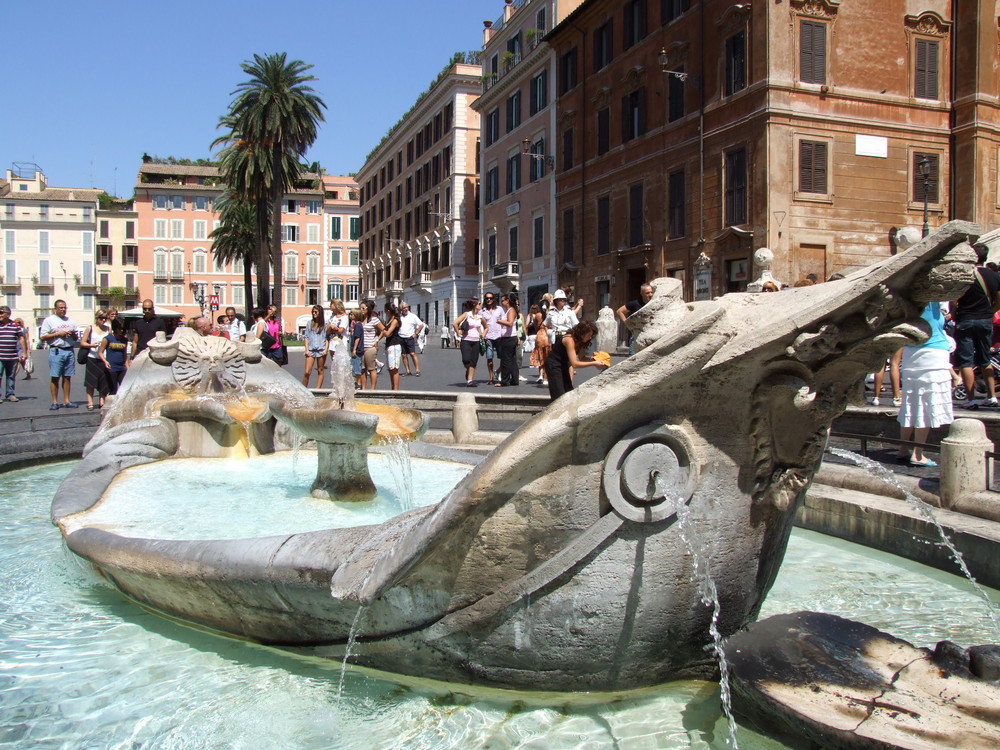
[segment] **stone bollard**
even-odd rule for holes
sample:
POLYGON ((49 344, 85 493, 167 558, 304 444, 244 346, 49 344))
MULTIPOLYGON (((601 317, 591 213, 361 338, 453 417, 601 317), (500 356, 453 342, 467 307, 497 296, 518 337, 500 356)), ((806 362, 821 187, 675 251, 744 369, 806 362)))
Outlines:
POLYGON ((942 507, 952 509, 964 497, 986 490, 986 475, 987 465, 985 453, 993 450, 993 443, 987 439, 985 427, 980 420, 969 418, 958 418, 951 424, 948 436, 941 441, 940 492, 942 507))
POLYGON ((458 393, 453 410, 452 433, 455 444, 466 444, 471 440, 473 433, 479 430, 478 412, 475 397, 469 393, 458 393))

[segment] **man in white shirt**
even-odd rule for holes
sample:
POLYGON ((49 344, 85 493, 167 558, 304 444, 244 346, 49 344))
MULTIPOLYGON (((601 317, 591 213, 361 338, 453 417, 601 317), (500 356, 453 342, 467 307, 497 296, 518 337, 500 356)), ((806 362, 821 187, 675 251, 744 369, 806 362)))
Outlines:
POLYGON ((56 410, 60 408, 58 397, 60 380, 62 384, 63 408, 77 408, 78 405, 70 400, 71 379, 75 371, 75 358, 73 349, 78 340, 77 327, 74 321, 67 316, 67 303, 60 299, 55 302, 53 315, 48 316, 42 323, 40 331, 40 339, 49 345, 48 356, 50 375, 50 391, 52 402, 49 410, 56 410))
POLYGON ((420 375, 420 366, 417 351, 417 339, 426 326, 415 313, 411 312, 409 304, 404 302, 400 306, 400 326, 399 335, 402 341, 402 359, 407 375, 415 374, 418 378, 420 375), (412 357, 413 371, 411 374, 410 363, 412 357))
POLYGON ((565 334, 580 321, 574 310, 568 307, 566 293, 561 289, 557 289, 553 296, 553 305, 548 312, 543 323, 551 333, 549 337, 554 347, 557 338, 565 334))
POLYGON ((241 342, 245 341, 246 333, 246 326, 242 319, 238 316, 235 308, 231 306, 226 308, 225 313, 229 320, 228 330, 230 340, 236 342, 241 342))

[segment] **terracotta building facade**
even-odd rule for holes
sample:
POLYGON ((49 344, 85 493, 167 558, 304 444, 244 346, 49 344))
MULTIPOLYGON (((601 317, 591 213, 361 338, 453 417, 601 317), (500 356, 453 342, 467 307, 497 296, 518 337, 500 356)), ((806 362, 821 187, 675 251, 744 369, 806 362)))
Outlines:
MULTIPOLYGON (((218 170, 212 166, 200 166, 145 163, 141 166, 134 196, 134 208, 137 219, 138 270, 137 277, 138 296, 189 317, 203 313, 217 313, 230 305, 242 312, 246 305, 243 262, 224 262, 213 253, 210 234, 219 224, 215 203, 222 188, 218 170)), ((329 306, 329 292, 340 292, 346 300, 353 294, 357 305, 357 214, 356 185, 350 178, 335 178, 306 173, 301 176, 298 188, 284 195, 281 203, 282 273, 281 303, 284 331, 291 333, 301 331, 309 320, 311 305, 329 306)))
POLYGON ((460 311, 463 299, 481 294, 485 273, 479 247, 479 177, 477 163, 480 128, 479 115, 470 107, 481 91, 481 66, 453 60, 426 92, 371 153, 357 175, 360 194, 361 227, 360 250, 362 295, 374 300, 379 311, 387 300, 406 300, 421 319, 435 328, 449 321, 460 311))
POLYGON ((762 246, 774 251, 773 275, 787 284, 855 269, 895 252, 894 233, 904 226, 922 227, 925 205, 930 229, 952 218, 973 220, 988 230, 1000 222, 997 182, 998 139, 997 4, 931 0, 916 7, 905 0, 776 0, 744 4, 714 0, 587 0, 546 37, 555 57, 556 259, 559 286, 614 307, 636 297, 640 283, 661 276, 680 277, 688 300, 744 290, 757 273, 751 257, 762 246))

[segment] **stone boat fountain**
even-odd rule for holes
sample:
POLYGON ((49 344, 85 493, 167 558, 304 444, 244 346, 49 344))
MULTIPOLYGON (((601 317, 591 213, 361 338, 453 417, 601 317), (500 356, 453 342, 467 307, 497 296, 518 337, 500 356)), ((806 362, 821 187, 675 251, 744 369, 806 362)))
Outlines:
MULTIPOLYGON (((183 455, 211 455, 243 445, 247 455, 289 447, 294 429, 322 442, 367 445, 371 424, 313 396, 259 353, 259 343, 216 345, 186 335, 157 343, 139 360, 79 465, 58 490, 51 511, 69 546, 129 596, 154 610, 239 637, 337 658, 369 667, 435 679, 537 690, 619 690, 715 674, 719 665, 706 649, 713 615, 694 580, 690 538, 700 539, 718 594, 718 630, 726 637, 753 623, 779 568, 796 508, 820 463, 829 425, 851 400, 860 400, 863 377, 900 346, 925 339, 919 312, 927 302, 956 298, 973 279, 972 224, 954 221, 909 250, 838 281, 769 295, 733 294, 709 302, 684 303, 676 280, 658 279, 652 300, 629 320, 640 352, 561 398, 516 431, 436 505, 403 513, 380 525, 229 541, 165 541, 125 537, 79 523, 76 515, 95 504, 118 473, 132 465, 183 455), (213 396, 219 384, 242 393, 237 407, 213 396), (530 644, 521 636, 530 622, 530 644)), ((364 482, 361 449, 349 458, 333 449, 314 488, 334 496, 364 482), (351 473, 352 481, 336 482, 339 471, 351 473)))

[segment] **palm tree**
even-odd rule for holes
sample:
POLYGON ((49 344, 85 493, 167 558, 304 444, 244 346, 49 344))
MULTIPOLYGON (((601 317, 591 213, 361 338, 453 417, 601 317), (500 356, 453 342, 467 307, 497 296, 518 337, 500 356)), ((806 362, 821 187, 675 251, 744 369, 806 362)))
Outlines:
MULTIPOLYGON (((234 169, 244 173, 232 181, 224 166, 223 173, 229 183, 256 205, 258 225, 263 226, 265 204, 271 211, 270 258, 274 276, 274 296, 269 301, 280 309, 282 273, 281 253, 280 202, 285 192, 292 188, 300 172, 299 161, 315 140, 326 105, 307 83, 317 79, 306 72, 313 67, 297 60, 288 62, 285 53, 264 56, 254 55, 254 60, 242 63, 241 67, 250 77, 233 92, 235 98, 221 124, 230 126, 232 134, 226 139, 237 152, 230 157, 234 169)), ((267 266, 266 261, 258 264, 258 278, 267 266)), ((268 300, 259 299, 260 304, 267 304, 268 300)))
POLYGON ((213 252, 217 260, 223 263, 242 261, 244 276, 246 317, 249 321, 254 299, 252 270, 255 264, 259 240, 256 208, 252 203, 231 190, 224 190, 223 195, 217 200, 215 207, 219 215, 219 226, 210 233, 209 237, 213 242, 213 252))

